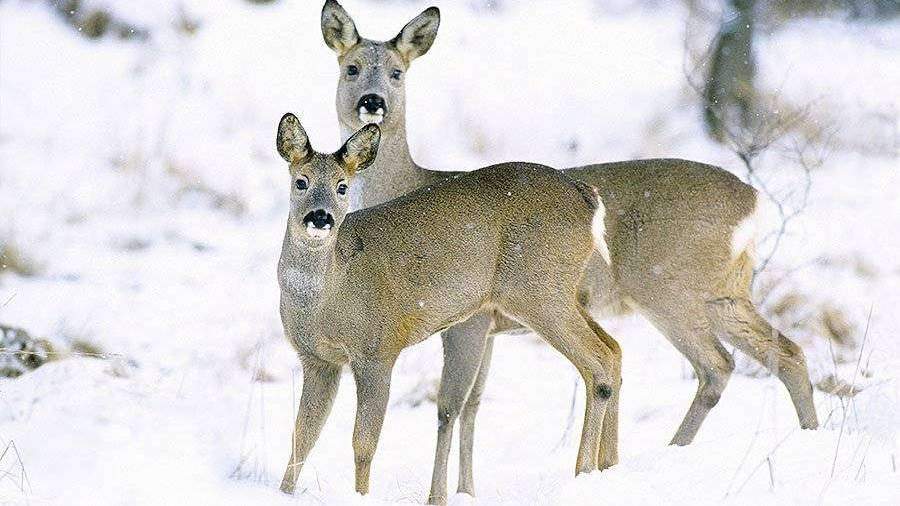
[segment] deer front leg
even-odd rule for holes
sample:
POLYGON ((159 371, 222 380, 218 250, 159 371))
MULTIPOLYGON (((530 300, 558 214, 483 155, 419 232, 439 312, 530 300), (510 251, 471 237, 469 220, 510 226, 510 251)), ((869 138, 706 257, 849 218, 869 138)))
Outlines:
POLYGON ((367 494, 369 489, 370 468, 379 439, 389 397, 392 363, 388 364, 372 361, 352 363, 352 367, 357 389, 357 410, 353 438, 353 446, 355 461, 355 487, 357 492, 361 494, 367 494))
POLYGON ((312 357, 303 357, 303 387, 293 435, 293 442, 291 456, 284 474, 280 490, 290 495, 294 492, 297 480, 302 466, 315 443, 330 412, 339 386, 341 367, 312 357))

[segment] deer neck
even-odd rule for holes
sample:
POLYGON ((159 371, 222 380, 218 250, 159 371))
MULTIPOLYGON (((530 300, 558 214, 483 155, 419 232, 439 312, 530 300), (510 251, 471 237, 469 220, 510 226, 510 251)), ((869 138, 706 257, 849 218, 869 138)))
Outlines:
MULTIPOLYGON (((358 210, 378 205, 410 192, 426 183, 427 171, 416 164, 412 158, 408 144, 404 119, 399 125, 382 128, 381 139, 376 159, 372 166, 358 174, 351 185, 351 210, 358 210)), ((356 131, 341 123, 342 142, 346 140, 356 131)))
POLYGON ((278 276, 282 294, 282 306, 286 303, 304 309, 303 314, 311 316, 318 312, 313 309, 319 307, 324 293, 328 284, 328 279, 334 267, 334 240, 328 245, 321 248, 313 249, 293 235, 289 224, 283 242, 282 250, 278 266, 278 276))
POLYGON ((290 225, 284 239, 282 251, 278 266, 278 277, 281 290, 280 310, 287 337, 302 355, 311 355, 335 364, 341 364, 347 361, 347 347, 328 339, 329 311, 334 311, 334 299, 336 278, 341 276, 336 271, 339 265, 336 256, 335 237, 328 246, 318 249, 312 249, 302 241, 291 236, 290 225))

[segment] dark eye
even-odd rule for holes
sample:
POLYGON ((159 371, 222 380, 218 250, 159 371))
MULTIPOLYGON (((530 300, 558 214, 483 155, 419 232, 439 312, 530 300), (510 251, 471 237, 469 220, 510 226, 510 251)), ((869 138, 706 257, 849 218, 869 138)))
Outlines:
POLYGON ((359 68, 355 65, 349 65, 346 70, 348 76, 355 76, 359 74, 359 68))
POLYGON ((343 195, 345 195, 348 189, 348 185, 344 183, 339 183, 336 190, 338 194, 343 195))
POLYGON ((301 178, 296 181, 296 185, 297 189, 301 190, 305 190, 308 189, 308 182, 304 179, 301 178))
POLYGON ((399 80, 402 75, 402 71, 398 69, 393 69, 391 73, 391 78, 397 80, 399 80))

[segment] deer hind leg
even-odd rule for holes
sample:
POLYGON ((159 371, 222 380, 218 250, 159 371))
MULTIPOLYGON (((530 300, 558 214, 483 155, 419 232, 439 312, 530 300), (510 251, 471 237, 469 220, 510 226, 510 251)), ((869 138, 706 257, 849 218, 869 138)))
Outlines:
POLYGON ((608 400, 608 404, 603 422, 598 451, 597 462, 597 469, 602 470, 618 463, 618 422, 619 400, 622 381, 621 376, 621 367, 622 353, 619 345, 588 313, 585 309, 580 308, 581 315, 598 338, 617 356, 614 366, 618 366, 617 370, 613 371, 613 376, 619 378, 618 384, 614 387, 608 400))
POLYGON ((691 443, 709 412, 718 402, 734 369, 734 362, 732 356, 722 345, 712 330, 700 297, 696 297, 693 303, 690 297, 671 310, 656 311, 646 306, 640 306, 640 312, 650 320, 654 325, 692 365, 698 379, 698 387, 693 400, 670 444, 683 446, 691 443))
POLYGON ((801 427, 805 429, 814 429, 818 427, 817 415, 813 401, 813 392, 804 355, 800 347, 771 326, 758 312, 750 300, 739 297, 721 297, 708 302, 707 307, 711 322, 724 339, 759 362, 781 381, 788 390, 798 416, 801 427))
MULTIPOLYGON (((428 500, 428 504, 444 504, 447 500, 447 466, 451 445, 454 424, 463 410, 481 368, 487 335, 492 320, 490 312, 482 311, 443 332, 444 363, 438 395, 438 430, 431 488, 428 500)), ((460 472, 462 476, 464 462, 461 460, 460 472)), ((470 423, 474 425, 474 413, 470 423)), ((464 449, 461 443, 461 454, 464 449)))
MULTIPOLYGON (((595 332, 582 315, 582 312, 573 299, 572 304, 561 307, 553 307, 547 304, 532 304, 522 312, 512 313, 564 355, 579 371, 584 380, 587 393, 583 428, 576 463, 576 474, 594 471, 598 466, 597 458, 607 410, 614 392, 621 383, 621 359, 617 346, 614 350, 602 339, 595 332)), ((606 448, 605 455, 616 452, 606 448)))
POLYGON ((693 349, 683 351, 684 356, 689 360, 698 378, 698 388, 694 398, 684 418, 670 444, 682 446, 690 444, 710 411, 718 402, 734 369, 734 362, 731 355, 712 334, 705 332, 701 334, 675 334, 674 339, 695 340, 698 336, 702 336, 693 349))

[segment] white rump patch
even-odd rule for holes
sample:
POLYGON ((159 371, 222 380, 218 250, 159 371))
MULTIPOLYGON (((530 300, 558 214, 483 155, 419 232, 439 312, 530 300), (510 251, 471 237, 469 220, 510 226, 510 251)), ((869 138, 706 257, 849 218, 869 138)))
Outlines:
POLYGON ((365 107, 360 107, 358 112, 360 120, 365 124, 369 124, 372 123, 377 124, 381 124, 384 118, 384 114, 385 112, 383 108, 379 108, 374 114, 368 112, 365 107))
POLYGON ((731 248, 732 260, 737 259, 742 253, 746 252, 752 260, 756 261, 756 253, 755 248, 766 228, 767 219, 771 204, 757 192, 755 205, 753 211, 747 216, 739 222, 733 231, 730 244, 731 248))
POLYGON ((595 246, 598 251, 607 264, 611 266, 611 259, 610 254, 606 240, 605 218, 606 210, 602 200, 594 189, 598 204, 597 209, 592 219, 591 228, 595 246))

